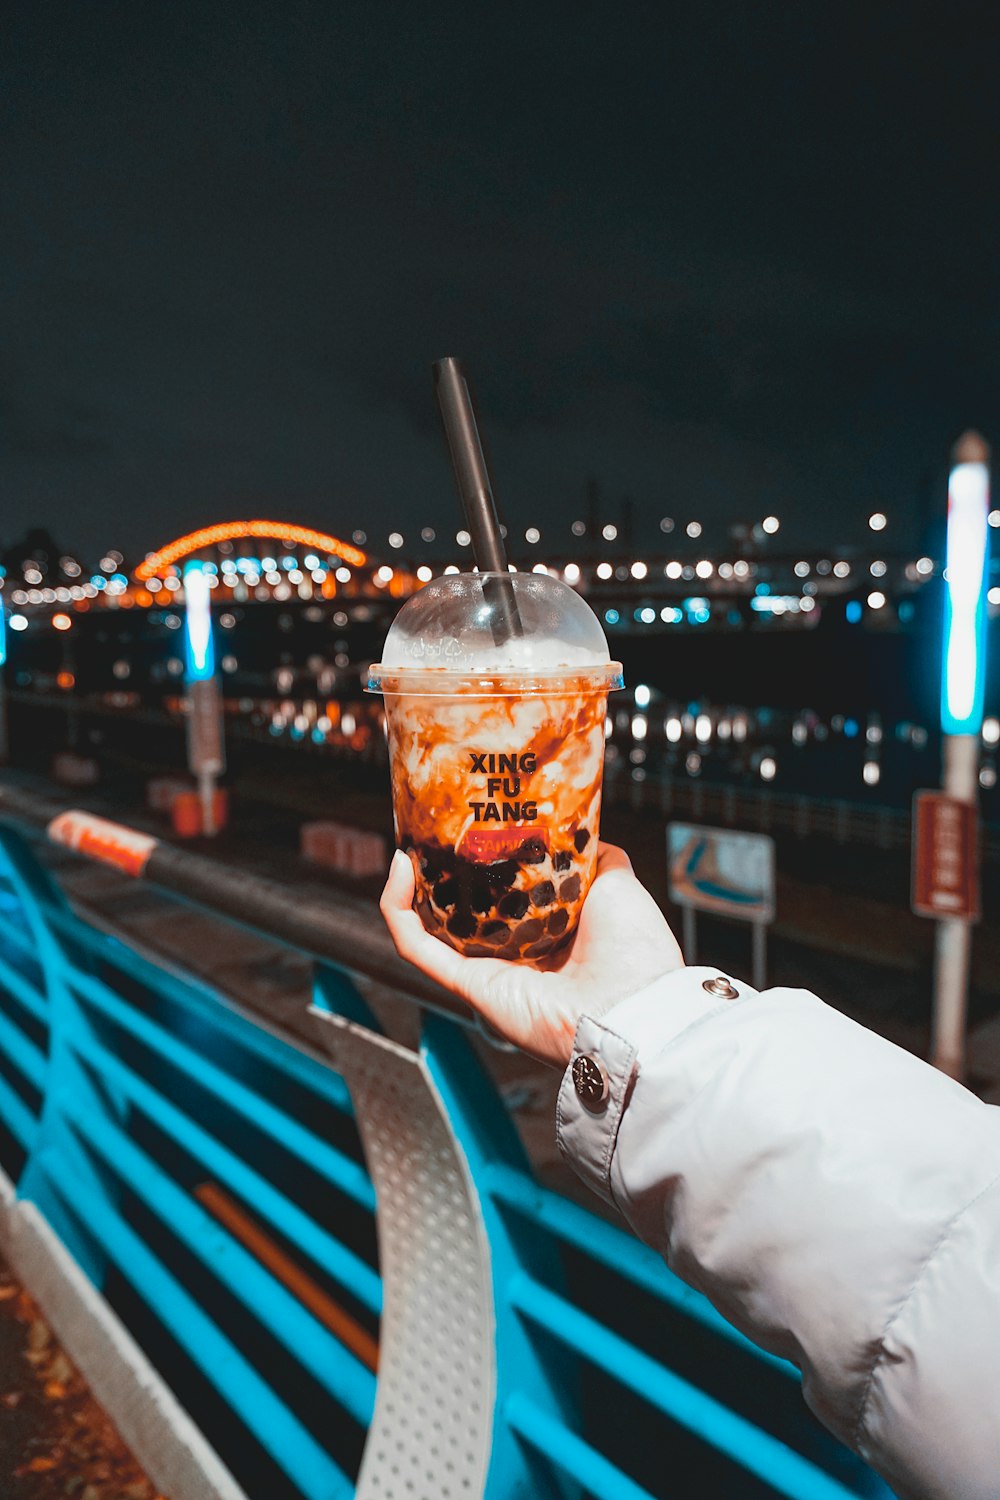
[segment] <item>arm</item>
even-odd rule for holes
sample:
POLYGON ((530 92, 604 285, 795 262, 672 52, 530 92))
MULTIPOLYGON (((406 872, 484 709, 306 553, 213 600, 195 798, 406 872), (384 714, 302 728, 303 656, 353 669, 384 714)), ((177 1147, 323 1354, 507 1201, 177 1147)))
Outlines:
POLYGON ((715 971, 684 968, 665 922, 618 850, 604 855, 572 957, 558 974, 459 956, 426 934, 408 907, 407 871, 395 865, 382 903, 398 947, 476 1006, 497 1029, 554 1063, 586 1058, 580 1092, 568 1067, 559 1092, 559 1146, 586 1182, 619 1207, 635 1231, 751 1338, 801 1366, 806 1399, 824 1423, 886 1477, 903 1497, 980 1500, 1000 1496, 1000 1116, 957 1084, 803 992, 778 989, 758 994, 738 980, 731 1000, 705 990, 715 971))
POLYGON ((596 1111, 579 1099, 568 1072, 560 1093, 560 1145, 587 1182, 615 1202, 634 1230, 749 1337, 802 1368, 804 1397, 819 1418, 905 1496, 982 1500, 1000 1493, 1000 1117, 959 1085, 803 992, 777 989, 760 994, 736 980, 737 999, 718 1001, 702 988, 714 971, 694 969, 671 975, 577 1031, 578 1048, 605 1066, 611 1087, 606 1111, 596 1111), (631 1082, 632 1091, 615 1132, 614 1113, 631 1082))

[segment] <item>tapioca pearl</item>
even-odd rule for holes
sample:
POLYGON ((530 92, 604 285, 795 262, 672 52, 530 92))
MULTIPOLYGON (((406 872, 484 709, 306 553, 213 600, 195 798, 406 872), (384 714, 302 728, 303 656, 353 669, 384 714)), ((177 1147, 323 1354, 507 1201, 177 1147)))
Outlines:
POLYGON ((549 915, 547 919, 547 924, 549 932, 556 936, 561 934, 566 930, 568 923, 568 913, 564 908, 560 908, 549 915))
POLYGON ((447 878, 438 882, 433 889, 434 900, 440 908, 447 910, 456 906, 459 895, 459 886, 456 878, 447 878))
POLYGON ((486 869, 486 873, 491 885, 497 890, 509 888, 514 885, 518 871, 517 863, 513 860, 505 860, 492 863, 486 869))
POLYGON ((537 941, 528 945, 523 951, 522 957, 529 959, 535 959, 540 958, 551 952, 554 945, 553 940, 549 937, 543 937, 537 941))
POLYGON ((473 912, 482 915, 489 913, 492 909, 494 904, 494 896, 489 884, 485 879, 477 880, 473 882, 469 896, 469 904, 473 912))
POLYGON ((527 894, 520 890, 511 890, 497 903, 497 911, 500 916, 516 920, 520 919, 527 913, 529 905, 529 899, 527 894))
POLYGON ((549 954, 555 955, 565 950, 573 942, 574 932, 568 932, 550 939, 549 954))
POLYGON ((583 852, 587 845, 590 839, 590 832, 585 828, 579 828, 574 835, 574 843, 578 852, 583 852))
POLYGON ((572 867, 573 857, 570 851, 566 850, 560 850, 555 853, 552 860, 553 868, 557 873, 564 872, 572 867))
POLYGON ((566 902, 573 902, 579 899, 581 891, 581 883, 580 876, 577 872, 562 881, 559 888, 559 899, 566 902))
POLYGON ((509 929, 506 922, 499 920, 490 920, 480 925, 479 936, 485 941, 493 943, 505 943, 509 935, 509 929))
POLYGON ((527 944, 537 941, 544 933, 545 924, 540 918, 531 918, 520 923, 514 930, 512 936, 512 941, 522 948, 527 944))
POLYGON ((472 917, 462 912, 457 912, 448 919, 447 930, 455 937, 462 939, 471 938, 476 931, 478 925, 472 917))
POLYGON ((546 850, 544 842, 540 837, 528 837, 516 852, 516 858, 522 864, 539 864, 546 858, 546 850))
POLYGON ((447 934, 445 918, 428 910, 421 914, 421 919, 426 930, 435 936, 442 938, 449 943, 453 942, 447 934))
POLYGON ((495 957, 496 953, 494 948, 481 942, 470 942, 463 944, 462 951, 465 957, 495 957))
POLYGON ((540 909, 551 905, 555 899, 555 890, 552 881, 545 880, 539 882, 531 888, 529 893, 532 905, 540 909))
POLYGON ((418 851, 421 866, 429 880, 433 881, 454 867, 454 857, 450 852, 440 848, 434 848, 426 846, 419 846, 418 851))

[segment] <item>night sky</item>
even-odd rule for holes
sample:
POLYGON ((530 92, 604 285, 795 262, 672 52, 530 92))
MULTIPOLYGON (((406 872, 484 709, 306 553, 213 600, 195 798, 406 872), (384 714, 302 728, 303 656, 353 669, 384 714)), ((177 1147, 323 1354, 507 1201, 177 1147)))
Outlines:
POLYGON ((561 553, 590 476, 601 484, 609 520, 627 493, 649 541, 661 515, 703 520, 707 548, 721 547, 729 525, 778 512, 790 543, 861 541, 871 509, 890 513, 885 545, 916 543, 936 505, 949 444, 967 424, 999 438, 997 34, 987 6, 855 3, 649 5, 388 5, 306 0, 259 3, 42 3, 8 8, 5 44, 0 386, 0 541, 41 523, 88 556, 115 545, 135 555, 198 525, 254 513, 383 538, 430 524, 453 533, 458 517, 428 367, 442 353, 462 355, 473 378, 502 508, 512 527, 541 526, 541 555, 561 553))

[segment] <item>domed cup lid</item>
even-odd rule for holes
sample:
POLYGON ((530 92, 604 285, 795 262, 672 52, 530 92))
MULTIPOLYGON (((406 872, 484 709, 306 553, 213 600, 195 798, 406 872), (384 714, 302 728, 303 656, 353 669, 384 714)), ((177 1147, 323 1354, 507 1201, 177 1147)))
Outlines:
POLYGON ((406 602, 395 618, 386 637, 381 662, 371 665, 366 689, 373 692, 439 693, 481 691, 491 693, 542 691, 559 679, 571 679, 574 691, 604 692, 623 686, 621 663, 612 661, 604 631, 590 606, 569 586, 548 574, 514 573, 506 575, 506 583, 513 591, 522 631, 510 635, 498 621, 498 589, 489 589, 489 580, 503 579, 505 575, 466 572, 446 575, 430 581, 406 602))

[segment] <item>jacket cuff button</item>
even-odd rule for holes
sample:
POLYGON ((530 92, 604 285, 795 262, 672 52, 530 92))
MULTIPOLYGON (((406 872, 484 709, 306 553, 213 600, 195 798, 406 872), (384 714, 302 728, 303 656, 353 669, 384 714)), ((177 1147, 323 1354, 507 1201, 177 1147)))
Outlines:
POLYGON ((729 980, 722 976, 718 976, 713 979, 707 979, 702 982, 702 988, 708 993, 718 998, 725 999, 736 999, 739 995, 738 991, 729 980))
POLYGON ((575 1057, 572 1064, 572 1077, 575 1090, 582 1102, 590 1109, 594 1109, 602 1105, 607 1101, 610 1091, 609 1077, 606 1069, 599 1059, 592 1054, 582 1054, 575 1057))

